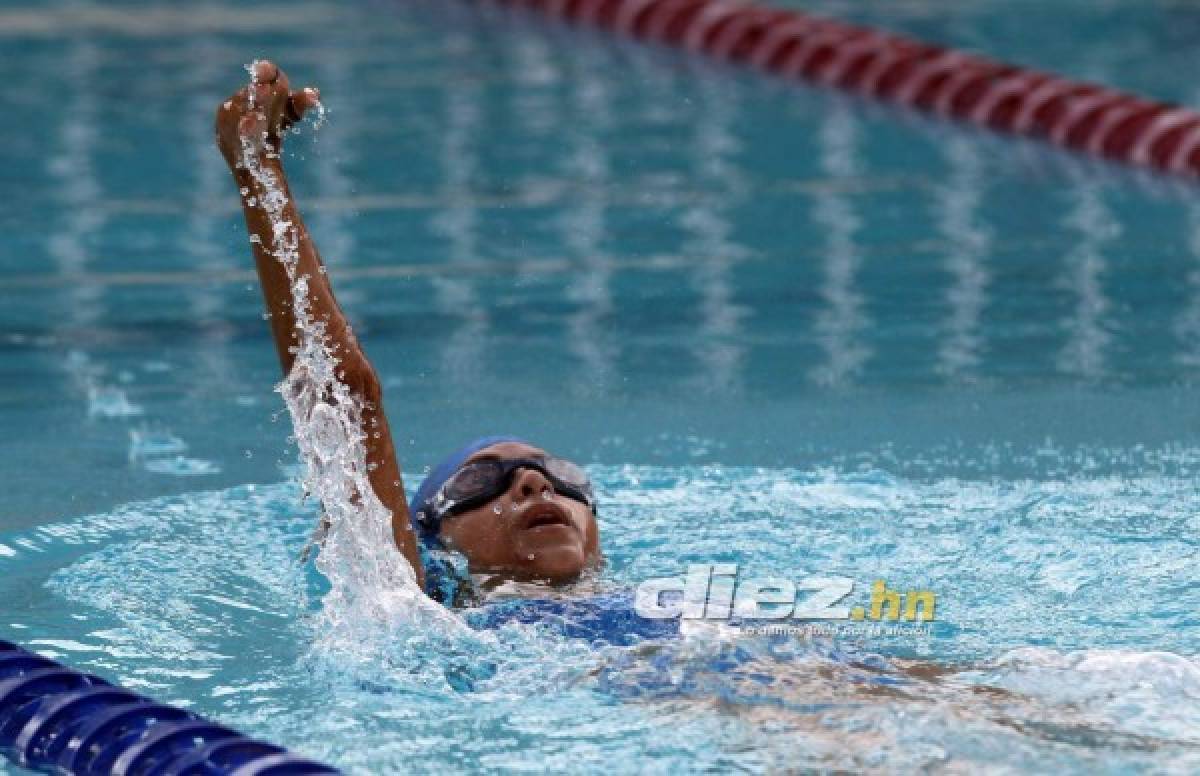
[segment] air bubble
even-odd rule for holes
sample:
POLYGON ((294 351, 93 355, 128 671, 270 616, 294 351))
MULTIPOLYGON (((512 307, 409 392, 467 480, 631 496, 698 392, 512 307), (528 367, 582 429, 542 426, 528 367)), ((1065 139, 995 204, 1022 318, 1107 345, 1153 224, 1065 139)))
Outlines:
POLYGON ((527 560, 529 561, 533 561, 536 559, 536 555, 532 553, 531 553, 527 555, 527 560))

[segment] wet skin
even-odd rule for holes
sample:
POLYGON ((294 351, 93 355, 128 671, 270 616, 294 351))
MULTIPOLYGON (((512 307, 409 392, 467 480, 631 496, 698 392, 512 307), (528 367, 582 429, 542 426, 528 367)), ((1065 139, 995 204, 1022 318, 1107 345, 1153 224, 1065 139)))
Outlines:
MULTIPOLYGON (((555 492, 552 483, 538 470, 521 468, 515 471, 508 489, 490 501, 473 509, 445 517, 441 523, 440 537, 446 546, 463 554, 468 559, 470 571, 498 573, 518 579, 543 580, 556 583, 569 581, 600 561, 598 525, 591 509, 585 504, 555 492)), ((506 442, 487 447, 470 457, 466 462, 547 456, 545 450, 522 443, 506 442)))
MULTIPOLYGON (((363 424, 379 433, 368 434, 365 444, 372 489, 392 515, 394 541, 423 586, 423 572, 392 438, 383 406, 381 382, 336 301, 327 274, 289 188, 281 153, 287 130, 319 102, 319 93, 313 87, 292 91, 286 74, 272 62, 260 61, 253 66, 253 82, 217 106, 215 126, 217 144, 238 187, 249 235, 254 236, 253 251, 278 356, 285 376, 293 368, 296 331, 291 284, 280 262, 270 252, 275 240, 273 226, 262 205, 267 192, 246 167, 248 161, 274 175, 287 199, 284 217, 294 235, 298 257, 297 273, 308 277, 307 302, 313 318, 325 322, 329 348, 338 355, 341 380, 363 404, 363 424)), ((508 490, 481 507, 444 519, 441 535, 446 544, 466 556, 471 570, 526 580, 569 581, 599 561, 598 528, 589 507, 557 493, 539 471, 518 469, 508 490)), ((543 456, 546 452, 528 445, 504 442, 481 451, 470 459, 543 456)))

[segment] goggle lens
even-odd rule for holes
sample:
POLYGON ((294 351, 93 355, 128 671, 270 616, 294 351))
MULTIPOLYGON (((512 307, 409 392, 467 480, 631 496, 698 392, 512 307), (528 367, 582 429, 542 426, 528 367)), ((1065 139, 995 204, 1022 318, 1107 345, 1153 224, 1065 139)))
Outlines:
POLYGON ((457 510, 468 508, 496 497, 510 484, 509 476, 519 468, 533 468, 543 472, 557 491, 565 496, 593 506, 590 482, 586 472, 575 463, 558 458, 477 461, 464 466, 445 483, 438 495, 436 507, 443 517, 457 510))
POLYGON ((484 461, 470 464, 459 470, 444 486, 444 496, 455 503, 478 497, 496 486, 497 482, 503 477, 503 470, 498 461, 484 461))
POLYGON ((546 468, 551 475, 565 483, 580 488, 587 487, 590 483, 589 478, 582 468, 572 462, 562 459, 550 458, 545 461, 546 468))

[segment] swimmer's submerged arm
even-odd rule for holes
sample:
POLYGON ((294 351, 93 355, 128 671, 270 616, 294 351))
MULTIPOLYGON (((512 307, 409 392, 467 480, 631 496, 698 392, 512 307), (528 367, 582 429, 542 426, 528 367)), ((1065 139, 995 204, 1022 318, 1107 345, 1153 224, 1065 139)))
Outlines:
POLYGON ((327 343, 340 362, 339 377, 363 403, 363 417, 369 479, 377 497, 392 512, 394 540, 423 585, 423 573, 392 438, 383 405, 381 384, 333 294, 318 252, 294 202, 279 153, 283 132, 318 100, 315 90, 289 91, 286 75, 271 63, 256 62, 252 95, 244 89, 227 101, 217 111, 217 141, 239 188, 242 206, 277 353, 285 376, 292 370, 298 339, 291 281, 284 265, 273 253, 278 240, 266 204, 268 196, 283 194, 282 213, 275 213, 276 221, 288 227, 283 242, 296 246, 296 277, 307 279, 305 296, 312 320, 325 323, 327 343), (250 169, 257 165, 258 176, 250 169))

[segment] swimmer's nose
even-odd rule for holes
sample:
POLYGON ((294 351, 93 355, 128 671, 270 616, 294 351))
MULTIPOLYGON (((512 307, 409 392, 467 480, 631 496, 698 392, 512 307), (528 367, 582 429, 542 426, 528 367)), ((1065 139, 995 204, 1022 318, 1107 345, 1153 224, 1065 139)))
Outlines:
POLYGON ((514 476, 513 483, 510 489, 516 501, 523 501, 532 497, 537 496, 546 491, 553 492, 553 486, 543 474, 536 469, 528 468, 517 469, 514 476))

